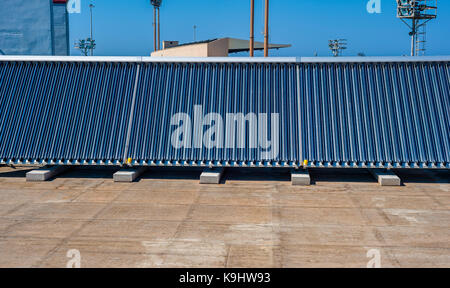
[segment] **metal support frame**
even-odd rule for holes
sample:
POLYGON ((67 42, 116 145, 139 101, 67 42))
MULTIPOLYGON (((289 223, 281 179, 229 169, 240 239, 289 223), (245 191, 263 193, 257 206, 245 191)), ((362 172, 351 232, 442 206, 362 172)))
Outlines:
POLYGON ((126 140, 126 143, 124 151, 124 158, 123 163, 131 164, 128 156, 129 146, 132 129, 132 125, 134 114, 134 110, 136 99, 137 89, 141 65, 139 64, 138 63, 137 68, 135 80, 133 94, 131 106, 131 112, 128 124, 128 128, 126 140))

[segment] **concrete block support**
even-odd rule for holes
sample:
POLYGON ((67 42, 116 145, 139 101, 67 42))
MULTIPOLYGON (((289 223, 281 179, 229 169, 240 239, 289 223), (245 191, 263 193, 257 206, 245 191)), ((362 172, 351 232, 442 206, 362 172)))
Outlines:
POLYGON ((311 185, 311 180, 310 175, 308 171, 303 169, 301 170, 293 170, 291 173, 291 177, 292 185, 297 186, 306 186, 311 185))
POLYGON ((57 175, 62 173, 69 169, 69 167, 65 166, 52 166, 50 167, 46 167, 35 170, 29 171, 31 172, 26 173, 26 180, 32 182, 37 182, 46 181, 57 175))
POLYGON ((215 169, 207 169, 203 172, 202 173, 200 177, 200 184, 219 184, 221 180, 224 170, 225 169, 219 168, 215 169))
POLYGON ((368 169, 381 186, 400 186, 401 184, 401 179, 391 171, 387 171, 382 169, 368 169))
POLYGON ((116 182, 132 182, 147 170, 146 168, 138 168, 136 169, 123 169, 114 173, 113 178, 115 183, 116 182))

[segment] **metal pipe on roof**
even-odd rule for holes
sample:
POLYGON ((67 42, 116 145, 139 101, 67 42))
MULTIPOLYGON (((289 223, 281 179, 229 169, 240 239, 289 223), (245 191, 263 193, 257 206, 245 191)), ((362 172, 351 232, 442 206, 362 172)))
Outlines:
POLYGON ((152 4, 154 9, 153 11, 153 15, 154 41, 154 51, 157 51, 161 49, 160 32, 160 7, 162 3, 162 0, 151 0, 151 6, 152 4))
POLYGON ((250 23, 251 21, 250 30, 250 57, 254 57, 254 0, 251 0, 251 16, 250 23))
POLYGON ((158 26, 158 50, 161 50, 160 44, 161 46, 160 35, 160 11, 159 6, 157 10, 158 14, 157 24, 158 26))
POLYGON ((268 57, 269 55, 268 51, 269 49, 269 0, 266 0, 265 3, 265 24, 264 43, 264 57, 268 57))
POLYGON ((154 10, 153 8, 153 20, 154 36, 154 51, 157 51, 157 44, 156 44, 157 39, 156 32, 157 34, 156 27, 156 8, 157 7, 153 6, 154 10))

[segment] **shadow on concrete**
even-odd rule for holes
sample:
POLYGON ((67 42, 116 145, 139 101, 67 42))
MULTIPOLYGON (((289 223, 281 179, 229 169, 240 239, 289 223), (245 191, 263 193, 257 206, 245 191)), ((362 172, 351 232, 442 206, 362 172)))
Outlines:
POLYGON ((26 173, 27 173, 30 171, 35 170, 35 168, 29 169, 28 167, 27 169, 21 168, 10 168, 15 170, 0 172, 0 178, 22 178, 26 177, 26 173))
POLYGON ((314 168, 309 170, 312 184, 316 184, 318 182, 353 182, 351 183, 377 182, 367 169, 340 169, 326 168, 322 169, 314 168))
POLYGON ((438 170, 416 169, 395 169, 394 172, 401 178, 403 183, 429 183, 446 184, 450 184, 450 170, 438 170))
MULTIPOLYGON (((225 184, 228 180, 237 181, 263 181, 286 182, 291 181, 290 176, 291 169, 281 168, 226 168, 223 176, 221 180, 221 184, 225 184)), ((367 169, 347 169, 311 168, 310 171, 312 185, 318 182, 365 182, 372 183, 376 181, 367 169)), ((142 179, 162 179, 185 180, 199 180, 202 172, 206 168, 186 167, 150 167, 146 172, 136 179, 137 183, 142 179)), ((401 179, 403 183, 427 183, 450 184, 450 170, 440 169, 433 170, 421 169, 392 169, 401 179)), ((52 181, 57 178, 63 178, 71 179, 75 178, 98 179, 112 179, 114 173, 121 169, 118 167, 98 167, 76 166, 60 174, 48 181, 52 181)), ((39 168, 37 167, 13 167, 0 171, 0 178, 24 178, 28 172, 39 168)))
POLYGON ((141 179, 158 179, 181 180, 199 180, 201 172, 205 169, 201 168, 193 168, 171 167, 151 167, 136 180, 137 182, 141 179))
POLYGON ((239 181, 267 181, 282 182, 291 181, 290 176, 290 170, 282 168, 227 168, 224 175, 223 174, 222 180, 224 183, 228 180, 239 181))
MULTIPOLYGON (((112 179, 115 172, 119 170, 118 168, 104 167, 73 167, 58 175, 54 178, 63 178, 71 179, 75 178, 98 179, 112 179)), ((54 180, 52 178, 50 181, 54 180)))

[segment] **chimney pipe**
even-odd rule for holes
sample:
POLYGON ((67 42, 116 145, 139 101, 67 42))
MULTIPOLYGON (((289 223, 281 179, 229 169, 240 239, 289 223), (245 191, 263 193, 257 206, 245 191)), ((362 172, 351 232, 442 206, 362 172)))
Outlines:
POLYGON ((269 47, 269 41, 268 43, 269 35, 269 0, 266 0, 265 3, 265 24, 264 43, 264 57, 268 57, 269 55, 268 51, 269 47))
POLYGON ((254 0, 251 0, 251 16, 250 23, 251 21, 250 30, 250 57, 254 57, 254 0))
POLYGON ((157 51, 157 37, 156 33, 157 35, 156 26, 156 8, 157 7, 153 6, 154 9, 153 14, 153 22, 154 34, 153 32, 154 38, 154 51, 157 51))
POLYGON ((161 46, 159 45, 161 45, 160 36, 160 10, 158 6, 158 21, 157 19, 158 23, 157 21, 158 25, 157 23, 158 27, 158 50, 161 50, 161 46))

